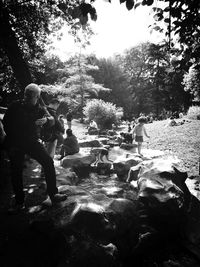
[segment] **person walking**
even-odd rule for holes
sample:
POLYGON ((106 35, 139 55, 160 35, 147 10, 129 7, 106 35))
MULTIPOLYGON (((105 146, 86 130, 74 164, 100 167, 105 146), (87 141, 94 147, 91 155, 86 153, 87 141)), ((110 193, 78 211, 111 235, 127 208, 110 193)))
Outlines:
POLYGON ((63 201, 68 197, 64 194, 59 194, 56 184, 56 177, 53 159, 49 155, 40 140, 41 127, 46 124, 53 125, 54 123, 54 118, 48 113, 46 109, 39 104, 39 100, 41 91, 37 84, 32 83, 27 85, 24 92, 24 99, 12 103, 8 108, 3 119, 4 128, 6 135, 6 141, 11 170, 11 181, 15 197, 15 201, 9 211, 19 211, 25 209, 25 195, 23 189, 23 174, 24 156, 26 154, 40 163, 44 170, 47 187, 47 193, 53 203, 63 201))
POLYGON ((146 118, 142 116, 138 118, 138 125, 137 123, 133 130, 132 135, 133 133, 133 139, 135 139, 135 140, 138 144, 138 154, 142 155, 141 152, 143 140, 144 135, 149 138, 151 137, 147 134, 144 124, 146 123, 146 118))

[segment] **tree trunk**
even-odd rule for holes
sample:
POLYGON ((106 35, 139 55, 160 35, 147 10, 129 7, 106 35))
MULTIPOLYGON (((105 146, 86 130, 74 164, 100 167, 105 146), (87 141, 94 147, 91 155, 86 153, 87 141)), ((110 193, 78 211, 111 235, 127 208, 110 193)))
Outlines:
POLYGON ((2 1, 0 1, 0 46, 8 57, 10 64, 13 70, 13 72, 23 91, 26 86, 30 83, 32 82, 31 74, 25 61, 23 58, 23 55, 17 42, 17 40, 14 31, 13 31, 9 22, 9 15, 7 10, 3 5, 2 1))

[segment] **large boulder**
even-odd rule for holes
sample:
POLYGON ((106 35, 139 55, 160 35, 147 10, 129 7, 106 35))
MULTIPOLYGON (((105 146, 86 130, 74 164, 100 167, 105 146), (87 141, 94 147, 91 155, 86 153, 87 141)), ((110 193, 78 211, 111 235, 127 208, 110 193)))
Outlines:
POLYGON ((187 177, 187 173, 179 171, 176 164, 169 158, 161 158, 141 163, 139 173, 136 167, 137 175, 138 205, 140 206, 140 223, 142 232, 141 233, 141 238, 137 248, 140 253, 144 253, 144 249, 152 247, 155 251, 155 247, 159 247, 163 243, 173 239, 175 243, 180 239, 181 233, 181 225, 184 226, 185 216, 185 211, 187 208, 190 194, 185 183, 187 177))
POLYGON ((61 160, 61 166, 65 168, 69 168, 76 169, 84 167, 90 167, 90 166, 95 160, 95 155, 90 153, 90 149, 80 149, 80 152, 73 155, 69 155, 65 157, 61 160))
POLYGON ((131 155, 130 157, 126 157, 122 156, 117 158, 113 163, 113 169, 114 171, 120 179, 124 179, 122 180, 126 181, 128 174, 129 171, 132 166, 135 166, 142 162, 142 159, 136 155, 131 155))

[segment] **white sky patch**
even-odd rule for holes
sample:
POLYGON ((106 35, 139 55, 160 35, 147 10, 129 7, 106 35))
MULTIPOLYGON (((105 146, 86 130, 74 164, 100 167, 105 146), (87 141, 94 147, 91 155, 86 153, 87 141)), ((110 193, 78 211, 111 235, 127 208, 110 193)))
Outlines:
MULTIPOLYGON (((162 40, 164 36, 154 31, 151 35, 149 27, 148 26, 154 22, 151 14, 150 16, 150 11, 152 7, 139 7, 135 10, 128 11, 124 3, 120 5, 119 0, 113 0, 111 5, 109 2, 99 1, 94 1, 94 5, 97 11, 97 15, 98 17, 96 22, 91 21, 91 25, 93 29, 96 34, 92 37, 91 41, 91 45, 86 49, 85 53, 94 53, 98 57, 108 57, 114 55, 112 54, 121 53, 126 49, 134 46, 142 42, 148 41, 157 43, 162 40)), ((56 54, 63 60, 67 59, 71 55, 79 51, 79 47, 74 43, 73 39, 74 38, 67 34, 67 30, 65 30, 61 41, 55 40, 53 44, 55 47, 54 53, 56 54)))

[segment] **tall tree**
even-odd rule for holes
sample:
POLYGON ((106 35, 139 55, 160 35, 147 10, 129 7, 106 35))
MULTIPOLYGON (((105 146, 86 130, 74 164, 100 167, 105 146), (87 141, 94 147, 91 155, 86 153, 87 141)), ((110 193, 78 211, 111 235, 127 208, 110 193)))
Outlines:
POLYGON ((89 13, 92 19, 96 19, 96 13, 94 9, 81 1, 70 0, 68 1, 59 1, 53 0, 47 1, 39 0, 27 1, 17 0, 13 1, 7 0, 0 0, 0 49, 3 50, 9 61, 9 63, 18 82, 22 88, 32 81, 32 77, 30 72, 29 65, 30 59, 35 57, 45 49, 45 43, 50 32, 55 31, 62 26, 65 21, 72 26, 72 33, 76 35, 77 30, 81 28, 83 24, 87 22, 89 13), (79 18, 79 23, 77 22, 77 18, 79 18), (55 18, 59 18, 56 21, 55 18))
POLYGON ((125 113, 131 113, 132 108, 131 97, 130 91, 127 89, 129 84, 129 79, 120 66, 119 62, 118 62, 117 58, 111 58, 107 59, 103 58, 98 59, 93 56, 92 59, 98 67, 98 69, 91 72, 91 74, 97 83, 101 83, 107 88, 111 88, 110 92, 106 92, 106 94, 103 93, 105 92, 100 92, 99 97, 105 101, 107 101, 111 102, 115 104, 119 107, 123 107, 125 113))
POLYGON ((66 64, 65 69, 64 69, 68 78, 67 78, 63 84, 61 84, 61 91, 62 91, 67 95, 76 100, 79 104, 79 110, 81 114, 81 118, 83 121, 83 108, 85 105, 87 99, 92 98, 97 98, 100 91, 108 91, 111 89, 106 88, 101 84, 95 83, 93 77, 87 73, 90 71, 98 68, 98 67, 88 63, 88 62, 87 58, 80 54, 76 56, 75 56, 69 60, 66 64))

